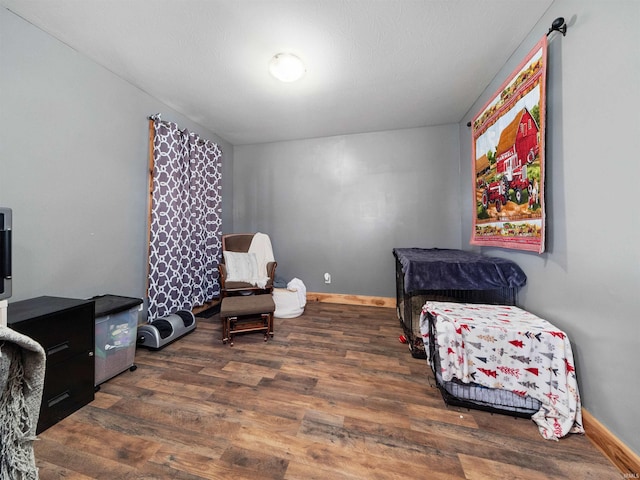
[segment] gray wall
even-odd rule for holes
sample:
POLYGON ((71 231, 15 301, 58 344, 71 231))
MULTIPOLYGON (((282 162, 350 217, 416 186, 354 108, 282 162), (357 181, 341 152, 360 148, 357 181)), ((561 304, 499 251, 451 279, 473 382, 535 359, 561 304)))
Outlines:
POLYGON ((521 265, 530 279, 520 298, 524 307, 556 323, 571 336, 584 406, 636 452, 640 452, 640 395, 635 373, 640 360, 638 312, 640 308, 640 228, 634 180, 640 175, 637 151, 640 72, 640 1, 557 1, 459 125, 454 125, 238 147, 234 147, 0 7, 0 205, 14 208, 14 301, 43 294, 85 297, 105 293, 142 297, 145 288, 147 211, 147 115, 156 113, 219 143, 224 153, 223 222, 224 231, 262 231, 271 235, 281 277, 301 277, 310 291, 394 296, 392 247, 468 247, 472 207, 470 133, 465 125, 559 15, 571 21, 567 37, 554 36, 550 45, 547 148, 547 252, 541 255, 486 248, 483 253, 511 258, 521 265), (334 283, 325 286, 321 274, 331 271, 334 283))
POLYGON ((541 255, 486 248, 483 253, 512 259, 522 267, 528 276, 528 284, 519 298, 525 308, 549 320, 567 332, 571 339, 584 407, 636 452, 640 454, 640 391, 637 371, 640 361, 640 220, 636 182, 640 177, 637 141, 640 136, 638 113, 640 102, 640 2, 630 1, 557 0, 527 39, 460 123, 462 215, 462 245, 468 245, 472 214, 471 181, 471 136, 465 122, 474 116, 526 54, 547 31, 554 18, 562 16, 570 23, 566 37, 552 35, 549 43, 547 151, 546 167, 547 252, 541 255))
MULTIPOLYGON (((82 298, 108 293, 143 298, 146 286, 148 167, 148 114, 162 113, 164 118, 219 143, 223 153, 223 197, 232 198, 231 178, 233 147, 212 133, 188 120, 158 101, 3 8, 0 8, 0 205, 12 207, 14 215, 13 295, 10 302, 41 295, 55 295, 82 298)), ((225 228, 232 228, 231 203, 223 201, 223 221, 225 228)))
POLYGON ((459 202, 458 125, 443 126, 234 147, 234 224, 237 232, 258 231, 270 234, 278 266, 276 274, 287 280, 298 276, 305 284, 308 291, 395 297, 394 259, 392 253, 393 247, 460 247, 459 202), (323 272, 332 273, 332 284, 324 284, 323 272))

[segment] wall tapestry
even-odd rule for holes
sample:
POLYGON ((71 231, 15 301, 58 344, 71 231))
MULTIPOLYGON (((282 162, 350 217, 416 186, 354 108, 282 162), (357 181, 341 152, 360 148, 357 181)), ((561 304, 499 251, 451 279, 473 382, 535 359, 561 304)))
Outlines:
POLYGON ((163 121, 157 115, 151 119, 152 146, 151 172, 152 176, 149 245, 149 277, 148 281, 149 321, 174 313, 178 310, 190 310, 195 306, 202 305, 219 295, 220 290, 217 267, 221 251, 221 151, 216 144, 186 130, 180 130, 175 123, 163 121))
POLYGON ((474 215, 470 244, 542 252, 545 244, 544 171, 545 109, 547 46, 546 35, 533 49, 492 98, 472 121, 472 147, 474 215))

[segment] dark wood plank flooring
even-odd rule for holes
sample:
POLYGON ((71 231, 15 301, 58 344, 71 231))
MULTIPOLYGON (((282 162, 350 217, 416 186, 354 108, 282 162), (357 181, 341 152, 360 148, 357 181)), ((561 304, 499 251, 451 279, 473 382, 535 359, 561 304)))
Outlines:
POLYGON ((222 345, 219 317, 199 318, 197 330, 159 351, 137 350, 136 357, 137 371, 127 371, 103 384, 93 402, 39 435, 35 448, 41 479, 300 479, 561 479, 620 479, 621 475, 584 435, 571 435, 558 442, 543 440, 532 421, 446 406, 433 383, 426 361, 413 358, 398 338, 402 331, 394 309, 310 302, 301 318, 275 320, 275 337, 265 344, 262 333, 236 335, 235 346, 222 345))

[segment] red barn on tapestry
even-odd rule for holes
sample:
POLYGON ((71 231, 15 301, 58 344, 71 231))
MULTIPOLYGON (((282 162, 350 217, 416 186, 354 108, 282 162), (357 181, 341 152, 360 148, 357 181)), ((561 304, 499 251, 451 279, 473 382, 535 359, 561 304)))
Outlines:
POLYGON ((496 152, 496 166, 498 173, 512 175, 516 169, 520 168, 526 163, 532 163, 539 151, 538 126, 528 110, 525 108, 517 114, 515 118, 503 131, 499 140, 496 152))
POLYGON ((474 119, 472 132, 473 136, 474 206, 475 216, 470 244, 490 246, 544 252, 544 146, 546 54, 546 35, 496 94, 474 119))
POLYGON ((514 119, 502 132, 496 150, 496 168, 497 174, 502 175, 508 183, 508 188, 514 189, 514 199, 516 203, 520 204, 522 200, 522 190, 529 191, 530 183, 526 171, 526 164, 532 164, 539 152, 539 139, 538 134, 539 130, 535 120, 526 108, 518 113, 514 119))

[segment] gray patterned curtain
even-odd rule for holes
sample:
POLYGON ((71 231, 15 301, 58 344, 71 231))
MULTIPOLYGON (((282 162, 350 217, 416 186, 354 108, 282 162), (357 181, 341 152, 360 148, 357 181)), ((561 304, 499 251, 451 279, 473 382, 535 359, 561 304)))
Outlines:
POLYGON ((163 121, 156 115, 153 119, 153 169, 150 230, 148 295, 149 299, 149 321, 171 314, 178 310, 190 310, 195 306, 202 305, 220 294, 217 266, 221 251, 221 151, 217 145, 186 130, 180 130, 175 123, 163 121))

